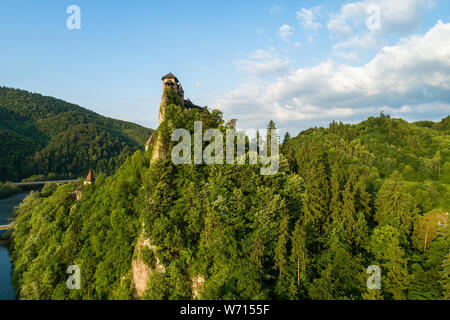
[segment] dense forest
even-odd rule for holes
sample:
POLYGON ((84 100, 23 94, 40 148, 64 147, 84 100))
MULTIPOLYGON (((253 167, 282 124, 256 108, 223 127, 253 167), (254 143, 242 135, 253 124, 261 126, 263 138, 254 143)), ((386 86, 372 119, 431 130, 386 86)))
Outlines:
MULTIPOLYGON (((49 184, 40 192, 32 192, 17 210, 11 245, 14 267, 13 282, 20 299, 362 299, 450 299, 450 228, 447 222, 450 203, 450 165, 449 161, 450 117, 437 123, 427 122, 410 123, 381 114, 355 126, 332 122, 328 128, 313 128, 302 132, 296 137, 284 136, 281 148, 279 173, 271 176, 260 175, 260 165, 176 165, 169 159, 151 162, 152 150, 134 152, 113 176, 98 175, 95 184, 84 186, 81 200, 77 202, 73 194, 80 182, 57 187, 49 184), (68 290, 66 269, 69 265, 78 265, 81 271, 81 290, 68 290), (367 266, 376 265, 381 268, 381 290, 367 288, 367 266)), ((185 128, 193 132, 193 120, 203 120, 203 130, 210 128, 226 129, 220 111, 185 110, 173 104, 167 107, 166 118, 157 131, 162 138, 169 137, 174 128, 185 128)), ((165 144, 170 155, 171 142, 164 140, 165 144)))
POLYGON ((111 175, 125 160, 129 156, 137 150, 142 149, 152 130, 127 122, 103 117, 91 111, 55 98, 40 95, 21 90, 0 87, 0 165, 0 181, 17 181, 34 176, 39 179, 78 177, 87 173, 91 169, 111 175))

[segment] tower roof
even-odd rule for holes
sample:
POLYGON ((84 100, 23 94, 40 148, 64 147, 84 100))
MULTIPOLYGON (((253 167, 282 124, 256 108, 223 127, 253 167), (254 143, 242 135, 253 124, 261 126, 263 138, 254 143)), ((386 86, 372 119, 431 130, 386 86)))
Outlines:
POLYGON ((85 180, 85 182, 92 183, 96 182, 95 181, 94 174, 93 176, 92 170, 90 170, 85 180))
POLYGON ((169 79, 173 79, 177 82, 179 82, 177 78, 170 72, 161 78, 163 79, 161 80, 169 79))

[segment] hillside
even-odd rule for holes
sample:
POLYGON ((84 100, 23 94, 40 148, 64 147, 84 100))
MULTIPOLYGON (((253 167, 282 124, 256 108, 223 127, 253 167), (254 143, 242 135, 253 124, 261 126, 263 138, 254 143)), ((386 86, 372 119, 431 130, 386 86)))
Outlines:
POLYGON ((110 174, 130 155, 143 147, 152 130, 127 122, 104 117, 81 107, 58 99, 11 88, 0 87, 0 155, 0 180, 20 181, 25 178, 36 175, 66 177, 77 177, 85 174, 91 168, 99 172, 110 174))
MULTIPOLYGON (((25 299, 354 299, 450 299, 449 274, 450 231, 446 213, 449 209, 448 170, 448 118, 438 123, 410 124, 402 120, 383 117, 370 119, 357 125, 331 124, 329 128, 310 129, 285 142, 280 157, 280 171, 274 176, 261 176, 259 165, 176 165, 169 159, 151 162, 152 148, 144 153, 138 150, 112 177, 99 176, 94 185, 85 187, 81 201, 76 201, 71 193, 79 186, 75 183, 56 188, 49 186, 40 193, 32 193, 18 209, 12 238, 13 282, 19 297, 25 299), (77 264, 82 271, 82 289, 69 291, 66 286, 66 267, 77 264), (373 264, 382 269, 382 290, 368 290, 366 268, 373 264), (439 151, 441 160, 433 160, 439 151), (433 164, 429 169, 426 165, 430 160, 433 164), (403 173, 411 175, 405 181, 403 173)), ((158 131, 163 138, 175 128, 185 127, 192 133, 194 120, 203 120, 204 130, 211 128, 225 129, 220 112, 187 111, 170 104, 158 131)))
POLYGON ((303 172, 302 168, 305 152, 310 148, 321 150, 320 155, 325 160, 327 171, 331 173, 333 163, 338 163, 341 170, 348 171, 355 167, 363 167, 372 174, 384 179, 388 177, 395 171, 399 172, 406 181, 410 193, 415 196, 416 205, 426 212, 438 206, 445 210, 450 210, 450 115, 439 122, 424 121, 413 123, 409 123, 401 119, 392 119, 382 113, 380 117, 372 117, 356 125, 331 122, 328 128, 316 128, 307 130, 286 142, 283 149, 295 171, 303 172))

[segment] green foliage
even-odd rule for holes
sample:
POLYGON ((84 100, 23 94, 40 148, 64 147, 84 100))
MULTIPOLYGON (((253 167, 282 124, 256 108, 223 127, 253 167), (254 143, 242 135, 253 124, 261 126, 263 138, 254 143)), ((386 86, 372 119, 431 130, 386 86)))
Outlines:
POLYGON ((16 187, 16 186, 9 182, 5 182, 5 183, 0 182, 0 199, 8 197, 19 192, 20 192, 20 188, 16 187))
POLYGON ((143 147, 152 130, 134 124, 101 116, 91 111, 55 98, 30 93, 26 91, 0 87, 0 155, 0 180, 13 180, 17 181, 33 175, 40 175, 45 178, 52 177, 76 177, 86 174, 89 169, 110 174, 125 161, 126 157, 143 147))
MULTIPOLYGON (((427 241, 415 235, 424 228, 417 224, 425 209, 445 209, 447 186, 443 179, 448 162, 448 118, 438 123, 409 123, 383 115, 353 126, 332 122, 329 128, 310 129, 285 140, 280 157, 280 171, 274 176, 260 176, 260 165, 175 165, 169 158, 150 163, 150 152, 136 152, 110 177, 98 176, 95 185, 84 187, 82 201, 75 201, 73 193, 79 184, 69 184, 55 189, 49 185, 40 193, 32 193, 17 210, 17 223, 13 234, 12 255, 14 266, 14 284, 20 297, 26 299, 315 299, 449 299, 449 226, 444 220, 427 241), (138 257, 153 270, 147 276, 147 288, 141 297, 136 296, 135 263, 138 257), (78 264, 82 271, 82 289, 69 292, 65 287, 67 265, 78 264), (366 268, 377 264, 381 269, 381 290, 368 290, 366 268), (425 250, 415 243, 425 242, 425 250)), ((167 104, 165 118, 157 133, 168 155, 175 144, 169 139, 174 128, 185 128, 192 134, 194 120, 203 120, 203 129, 216 128, 224 132, 225 128, 220 111, 185 110, 175 104, 167 104)))
POLYGON ((141 251, 142 257, 142 261, 147 264, 150 268, 155 269, 156 267, 156 257, 153 251, 154 250, 152 250, 146 246, 142 248, 142 253, 141 251))

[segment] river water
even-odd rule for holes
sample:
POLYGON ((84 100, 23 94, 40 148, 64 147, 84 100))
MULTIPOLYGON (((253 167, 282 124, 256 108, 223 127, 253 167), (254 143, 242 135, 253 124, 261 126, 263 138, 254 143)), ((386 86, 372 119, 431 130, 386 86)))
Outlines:
MULTIPOLYGON (((14 289, 11 283, 12 264, 11 263, 7 246, 5 243, 0 243, 0 300, 13 300, 16 298, 14 289)), ((8 198, 0 200, 0 225, 5 225, 9 223, 9 218, 12 217, 14 208, 19 205, 28 193, 21 193, 12 196, 8 198)))

